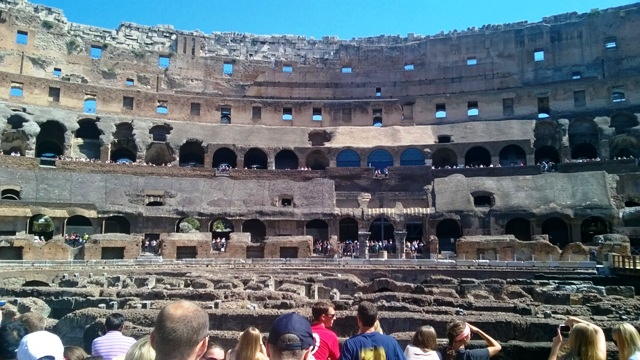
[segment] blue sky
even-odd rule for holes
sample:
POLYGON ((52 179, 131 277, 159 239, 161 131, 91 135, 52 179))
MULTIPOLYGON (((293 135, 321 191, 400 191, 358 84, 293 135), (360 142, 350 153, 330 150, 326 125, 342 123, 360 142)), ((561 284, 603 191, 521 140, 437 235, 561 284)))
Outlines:
POLYGON ((318 39, 326 35, 335 35, 342 39, 383 35, 398 35, 405 36, 409 33, 428 35, 490 24, 499 24, 527 20, 531 22, 541 21, 542 17, 574 11, 587 12, 596 8, 601 9, 633 3, 635 1, 613 0, 541 0, 533 1, 511 0, 296 0, 110 0, 32 0, 32 2, 63 9, 69 21, 113 29, 123 21, 147 25, 170 24, 180 30, 200 30, 207 34, 215 31, 224 32, 232 31, 266 35, 275 34, 286 34, 303 35, 318 39))

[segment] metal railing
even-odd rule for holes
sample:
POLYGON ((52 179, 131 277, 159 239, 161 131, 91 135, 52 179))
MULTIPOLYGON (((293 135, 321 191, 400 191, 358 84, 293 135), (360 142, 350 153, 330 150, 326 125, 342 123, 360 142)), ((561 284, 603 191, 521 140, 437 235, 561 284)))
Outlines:
POLYGON ((611 255, 611 264, 612 268, 617 269, 622 269, 636 271, 640 273, 640 256, 616 255, 611 255))

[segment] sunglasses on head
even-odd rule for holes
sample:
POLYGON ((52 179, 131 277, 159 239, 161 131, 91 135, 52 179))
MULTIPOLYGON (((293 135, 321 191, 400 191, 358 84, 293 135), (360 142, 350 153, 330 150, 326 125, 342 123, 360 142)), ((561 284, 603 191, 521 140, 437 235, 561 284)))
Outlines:
POLYGON ((336 317, 336 313, 332 313, 334 314, 324 314, 330 318, 334 318, 336 317))

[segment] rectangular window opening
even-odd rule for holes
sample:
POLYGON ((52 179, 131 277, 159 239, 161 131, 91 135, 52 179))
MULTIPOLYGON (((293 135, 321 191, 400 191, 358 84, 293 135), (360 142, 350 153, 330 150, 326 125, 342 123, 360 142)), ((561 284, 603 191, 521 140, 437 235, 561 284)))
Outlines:
POLYGON ((585 90, 581 90, 577 91, 574 91, 574 106, 577 107, 585 107, 586 105, 586 94, 585 90))
POLYGON ((12 82, 10 88, 10 96, 13 97, 22 97, 23 95, 23 85, 22 83, 12 82))
POLYGON ((467 66, 472 66, 477 65, 477 58, 475 57, 468 57, 467 60, 467 66))
POLYGON ((200 116, 201 110, 201 104, 199 103, 191 103, 190 106, 190 115, 193 116, 200 116))
POLYGON ((626 95, 625 97, 624 87, 614 87, 612 90, 612 101, 615 103, 623 102, 626 101, 626 95))
POLYGON ((478 116, 479 114, 478 102, 476 101, 469 101, 468 104, 468 116, 472 117, 473 116, 478 116))
POLYGON ((512 98, 504 98, 506 99, 502 99, 503 107, 503 116, 513 116, 514 114, 514 99, 512 98))
POLYGON ((436 138, 438 139, 438 143, 450 143, 452 140, 451 135, 440 135, 436 138))
POLYGON ((407 71, 413 71, 414 69, 414 64, 405 64, 404 66, 404 70, 407 71))
POLYGON ((252 119, 255 120, 260 120, 261 118, 261 107, 259 106, 253 106, 252 109, 252 119))
POLYGON ((447 114, 446 111, 446 104, 442 103, 438 103, 440 104, 436 104, 436 113, 435 115, 437 119, 446 118, 447 114))
POLYGON ((223 74, 226 75, 232 75, 233 73, 233 64, 231 63, 224 63, 223 66, 223 74))
POLYGON ((342 121, 348 122, 352 120, 352 112, 351 108, 343 108, 342 111, 342 121))
POLYGON ((220 113, 221 119, 220 117, 221 124, 231 124, 231 107, 227 106, 223 107, 221 107, 220 113))
POLYGON ((125 83, 126 83, 127 86, 134 86, 135 82, 134 79, 130 78, 127 78, 125 83))
POLYGON ((101 46, 93 45, 91 45, 90 50, 90 57, 93 59, 100 59, 102 56, 102 52, 103 50, 101 46))
POLYGON ((159 100, 157 104, 156 111, 157 114, 165 115, 168 114, 168 102, 165 100, 159 100))
POLYGON ((128 110, 133 110, 134 106, 134 98, 132 97, 127 96, 123 96, 123 109, 128 110))
POLYGON ((282 67, 282 71, 285 73, 292 73, 293 71, 293 67, 290 65, 285 65, 282 67))
POLYGON ((540 49, 536 49, 534 52, 534 60, 535 62, 539 62, 544 61, 545 57, 544 50, 540 49))
POLYGON ((616 37, 609 37, 611 38, 607 38, 604 43, 605 48, 609 50, 618 48, 617 47, 617 41, 616 37))
POLYGON ((342 67, 342 73, 352 73, 352 68, 350 67, 342 67))
POLYGON ((382 93, 381 95, 381 87, 376 87, 375 94, 376 97, 381 97, 382 93))
POLYGON ((28 43, 28 32, 24 31, 18 30, 16 34, 16 43, 22 45, 27 45, 28 43))
POLYGON ((546 97, 539 97, 537 98, 538 110, 538 118, 540 119, 549 118, 550 114, 549 96, 544 96, 546 97))
POLYGON ((48 93, 48 97, 49 101, 54 102, 59 102, 60 100, 60 88, 54 87, 49 87, 48 93))
POLYGON ((161 55, 160 55, 158 59, 158 66, 161 68, 168 68, 170 65, 170 60, 169 56, 161 55))
POLYGON ((292 108, 290 107, 284 107, 283 110, 282 120, 289 121, 290 121, 293 119, 292 112, 292 108))
POLYGON ((312 116, 312 120, 315 121, 322 121, 322 109, 320 108, 313 108, 312 116))
POLYGON ((572 73, 572 79, 574 80, 581 79, 581 72, 579 71, 575 71, 573 72, 572 73))
POLYGON ((407 103, 402 106, 403 115, 403 120, 412 120, 413 118, 413 103, 407 103))
POLYGON ((59 77, 62 75, 62 71, 61 68, 54 68, 53 70, 53 74, 55 77, 59 77))

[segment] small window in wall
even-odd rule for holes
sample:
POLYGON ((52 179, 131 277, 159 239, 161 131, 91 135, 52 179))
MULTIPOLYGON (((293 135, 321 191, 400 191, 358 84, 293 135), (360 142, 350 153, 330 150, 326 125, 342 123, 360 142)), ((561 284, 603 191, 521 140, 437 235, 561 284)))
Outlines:
POLYGON ((404 66, 404 70, 407 71, 413 71, 414 69, 414 64, 405 64, 404 66))
POLYGON ((3 189, 1 193, 1 199, 4 200, 20 200, 20 191, 15 189, 3 189))
POLYGON ((223 65, 223 74, 226 75, 232 75, 233 73, 233 65, 234 64, 225 62, 223 65))
POLYGON ((281 206, 284 207, 289 207, 293 206, 293 198, 291 197, 282 197, 280 203, 281 206))
POLYGON ((438 103, 440 104, 436 104, 436 109, 435 116, 437 119, 441 119, 446 118, 447 114, 446 109, 446 104, 442 103, 438 103))
POLYGON ((585 107, 586 105, 586 94, 585 90, 581 90, 577 91, 574 91, 574 106, 577 107, 585 107))
POLYGON ((382 109, 373 109, 373 126, 376 127, 381 127, 383 126, 382 109))
POLYGON ((190 106, 190 115, 193 116, 200 116, 201 110, 201 104, 199 103, 191 103, 190 106))
POLYGON ((616 49, 617 47, 617 41, 616 37, 610 37, 606 39, 604 43, 604 47, 609 50, 616 49))
POLYGON ((168 114, 168 102, 164 100, 159 100, 157 104, 156 111, 157 114, 161 114, 163 115, 168 114))
POLYGON ((350 67, 342 67, 342 73, 352 73, 352 68, 350 67))
POLYGON ((504 98, 506 99, 502 99, 503 107, 503 116, 513 116, 514 114, 514 99, 512 98, 504 98))
POLYGON ((164 206, 164 202, 165 202, 164 196, 160 195, 146 195, 145 198, 145 206, 154 207, 160 206, 164 206))
POLYGON ((282 67, 282 71, 285 73, 292 73, 293 71, 293 67, 290 65, 285 65, 282 67))
POLYGON ((375 94, 376 97, 380 97, 382 96, 381 91, 381 87, 376 87, 375 94))
POLYGON ((48 94, 48 100, 52 102, 59 102, 60 100, 60 88, 56 87, 49 87, 48 94))
POLYGON ((538 110, 538 118, 540 119, 549 118, 550 114, 549 96, 544 96, 546 97, 539 97, 537 98, 538 110))
POLYGON ((352 120, 352 112, 351 108, 343 108, 342 111, 342 121, 347 121, 347 122, 352 120))
POLYGON ((544 61, 545 56, 544 51, 543 49, 536 49, 534 52, 534 60, 535 62, 539 62, 544 61))
POLYGON ((491 207, 494 205, 494 201, 493 196, 489 195, 486 195, 482 194, 484 195, 475 195, 473 196, 474 204, 475 207, 491 207))
POLYGON ((403 120, 412 120, 413 118, 413 103, 406 103, 408 104, 404 104, 402 107, 403 115, 402 113, 403 120))
POLYGON ((123 96, 123 109, 128 110, 133 110, 134 108, 134 98, 132 97, 127 96, 123 96))
POLYGON ((127 78, 126 81, 126 85, 129 86, 134 86, 135 82, 134 79, 130 78, 127 78))
POLYGON ((62 71, 61 68, 54 68, 53 70, 53 74, 55 77, 59 77, 62 75, 62 71))
POLYGON ((170 60, 169 56, 164 55, 160 55, 158 59, 158 66, 161 68, 168 68, 170 65, 170 60))
POLYGON ((90 48, 90 57, 93 59, 100 59, 102 56, 102 52, 103 50, 101 46, 93 45, 90 48))
POLYGON ((477 58, 475 57, 468 57, 466 62, 467 66, 472 66, 477 65, 477 58))
POLYGON ((314 121, 322 121, 322 108, 313 108, 312 119, 314 121))
POLYGON ((28 32, 24 31, 18 30, 16 34, 16 43, 22 45, 27 45, 28 43, 28 32))
POLYGON ((479 114, 478 102, 476 101, 469 101, 468 104, 468 116, 478 116, 479 114))
POLYGON ((261 107, 259 106, 253 106, 252 109, 252 119, 255 120, 260 120, 261 118, 261 107))
POLYGON ((290 107, 284 107, 283 109, 282 120, 289 121, 290 121, 293 119, 292 112, 292 108, 290 107))
POLYGON ((86 95, 86 97, 84 101, 83 112, 87 114, 95 114, 97 110, 97 101, 95 97, 95 95, 86 95))
POLYGON ((452 140, 450 135, 440 135, 436 138, 438 139, 438 143, 450 143, 452 140))
POLYGON ((23 95, 23 85, 22 83, 12 82, 10 88, 10 96, 13 97, 22 97, 23 95))
POLYGON ((225 107, 221 107, 221 116, 220 123, 223 124, 231 124, 231 107, 227 106, 225 107))
POLYGON ((612 101, 615 103, 623 102, 626 101, 626 95, 625 97, 624 87, 614 87, 612 90, 612 101))
POLYGON ((579 71, 575 71, 573 72, 572 73, 572 79, 574 80, 581 79, 582 75, 581 77, 581 72, 579 71))

